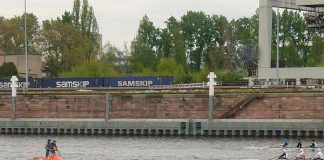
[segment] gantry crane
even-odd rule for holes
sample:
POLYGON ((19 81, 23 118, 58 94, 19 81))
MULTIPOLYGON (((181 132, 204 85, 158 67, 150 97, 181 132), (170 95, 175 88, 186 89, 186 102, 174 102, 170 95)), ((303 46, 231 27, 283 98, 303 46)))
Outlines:
POLYGON ((320 79, 324 79, 324 67, 305 67, 283 68, 278 69, 276 68, 271 68, 271 49, 272 27, 272 8, 275 7, 302 11, 306 11, 316 17, 309 16, 309 20, 314 19, 316 21, 309 21, 308 24, 311 27, 316 27, 321 26, 324 10, 324 0, 259 0, 259 54, 260 54, 259 58, 257 75, 257 79, 269 81, 271 79, 277 79, 278 77, 281 79, 296 79, 297 86, 301 84, 301 79, 304 78, 320 79), (320 21, 317 20, 320 19, 320 21))

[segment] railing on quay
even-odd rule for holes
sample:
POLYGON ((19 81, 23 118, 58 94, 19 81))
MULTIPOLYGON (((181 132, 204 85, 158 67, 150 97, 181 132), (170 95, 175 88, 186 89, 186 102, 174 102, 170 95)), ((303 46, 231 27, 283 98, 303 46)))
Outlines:
MULTIPOLYGON (((29 92, 69 92, 69 91, 73 92, 77 91, 81 92, 102 91, 147 91, 158 90, 156 91, 163 90, 208 90, 208 82, 203 82, 201 83, 176 84, 170 85, 155 85, 144 87, 97 87, 75 88, 29 88, 29 92)), ((255 82, 253 86, 249 86, 247 80, 242 81, 234 81, 226 82, 220 81, 216 84, 215 88, 220 88, 225 89, 227 88, 232 89, 241 88, 239 89, 250 88, 303 88, 307 89, 314 88, 324 88, 324 81, 312 81, 312 83, 306 80, 302 80, 302 85, 296 85, 295 81, 285 81, 285 83, 276 84, 271 81, 262 81, 258 83, 255 82)), ((11 92, 11 88, 0 88, 0 93, 7 93, 11 92)), ((16 90, 19 92, 23 92, 23 89, 19 88, 16 90)))

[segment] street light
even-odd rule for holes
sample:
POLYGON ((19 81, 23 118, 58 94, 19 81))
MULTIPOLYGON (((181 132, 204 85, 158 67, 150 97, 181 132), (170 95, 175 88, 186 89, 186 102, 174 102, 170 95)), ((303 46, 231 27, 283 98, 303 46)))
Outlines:
POLYGON ((25 7, 24 14, 24 26, 25 42, 25 81, 26 79, 25 86, 25 90, 27 93, 28 89, 28 62, 27 47, 27 21, 26 6, 26 0, 24 0, 24 9, 25 7))
POLYGON ((279 24, 280 26, 279 20, 280 16, 279 18, 279 3, 278 5, 279 0, 277 0, 277 44, 276 49, 277 47, 276 63, 276 71, 277 85, 279 85, 279 24))

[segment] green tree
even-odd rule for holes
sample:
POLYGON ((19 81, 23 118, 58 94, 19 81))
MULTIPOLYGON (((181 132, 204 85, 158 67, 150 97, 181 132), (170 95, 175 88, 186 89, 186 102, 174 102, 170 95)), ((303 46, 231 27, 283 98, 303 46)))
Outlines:
POLYGON ((49 68, 51 77, 57 77, 59 73, 64 72, 70 71, 74 67, 82 64, 85 62, 86 54, 90 49, 90 44, 89 39, 82 34, 79 30, 77 30, 70 24, 65 23, 61 20, 54 20, 50 21, 43 21, 42 40, 42 45, 43 51, 46 61, 46 65, 49 68))
MULTIPOLYGON (((4 19, 0 20, 0 46, 3 50, 9 54, 23 54, 25 49, 25 39, 24 32, 25 28, 24 23, 24 15, 22 16, 17 16, 13 18, 9 19, 4 19)), ((26 21, 27 27, 27 39, 28 53, 36 54, 40 54, 40 50, 38 46, 38 45, 40 41, 39 33, 40 27, 39 28, 37 17, 31 13, 29 13, 28 12, 26 21)))
POLYGON ((99 32, 99 28, 96 17, 95 18, 93 7, 89 5, 88 0, 83 0, 82 5, 81 7, 81 3, 80 0, 74 0, 74 4, 72 13, 70 18, 72 23, 74 27, 82 32, 84 36, 85 36, 89 39, 90 45, 90 50, 87 51, 85 56, 85 60, 88 62, 93 59, 96 59, 96 57, 101 51, 101 45, 100 47, 101 41, 101 35, 99 32))
POLYGON ((16 67, 14 63, 10 62, 9 63, 5 63, 1 66, 0 67, 0 78, 8 78, 14 75, 18 75, 18 72, 16 67))
POLYGON ((72 13, 73 25, 78 28, 80 28, 80 13, 81 1, 79 0, 74 0, 73 10, 72 13))
POLYGON ((165 58, 161 60, 157 67, 157 72, 159 75, 168 76, 172 75, 175 83, 182 83, 185 79, 186 74, 182 65, 177 63, 175 59, 173 58, 165 58))
POLYGON ((187 52, 189 63, 189 68, 194 71, 200 71, 203 65, 204 60, 207 58, 207 54, 204 50, 206 46, 207 46, 211 43, 212 35, 211 36, 210 32, 212 29, 212 24, 209 17, 203 12, 197 12, 189 11, 186 15, 182 16, 181 19, 180 24, 182 33, 185 39, 185 41, 187 52))
POLYGON ((121 51, 116 47, 114 46, 109 42, 108 43, 107 42, 103 48, 103 51, 100 56, 100 58, 99 58, 102 63, 106 65, 113 66, 117 63, 118 59, 118 57, 122 57, 121 51))
POLYGON ((72 68, 71 71, 67 72, 60 73, 60 77, 100 77, 115 76, 119 76, 120 74, 114 70, 112 66, 108 65, 106 65, 96 60, 94 60, 89 62, 72 68))
MULTIPOLYGON (((279 14, 280 22, 280 33, 279 37, 280 51, 279 55, 280 61, 284 61, 286 64, 286 66, 293 67, 300 67, 304 66, 305 67, 309 65, 308 60, 311 55, 310 51, 310 46, 313 36, 317 34, 317 31, 314 29, 306 27, 304 18, 299 12, 293 11, 289 11, 285 10, 280 16, 279 14)), ((277 19, 276 13, 272 13, 274 14, 273 23, 273 27, 272 52, 272 60, 276 60, 276 43, 277 45, 276 38, 276 17, 277 19)))
POLYGON ((240 45, 256 45, 258 42, 258 13, 256 13, 256 14, 250 17, 244 17, 237 20, 234 23, 235 30, 234 31, 235 37, 240 45))
POLYGON ((181 34, 181 30, 179 22, 174 18, 176 17, 171 17, 166 21, 167 27, 165 30, 167 39, 168 40, 164 44, 166 55, 165 53, 164 57, 170 57, 168 56, 174 57, 174 58, 178 64, 182 65, 186 70, 187 66, 187 62, 186 49, 184 36, 181 34))
POLYGON ((310 55, 308 63, 308 66, 312 66, 313 67, 317 66, 320 67, 324 67, 324 41, 323 37, 318 36, 314 36, 312 40, 312 43, 310 55))
POLYGON ((140 72, 145 68, 154 71, 156 70, 157 62, 158 64, 157 41, 158 29, 155 28, 153 24, 146 15, 145 15, 141 21, 138 30, 136 38, 132 41, 131 48, 130 57, 131 55, 131 60, 130 62, 134 72, 140 72))
POLYGON ((122 74, 129 73, 129 69, 128 64, 129 66, 129 58, 128 51, 125 45, 125 49, 123 51, 119 49, 115 46, 109 42, 108 42, 104 45, 103 50, 99 58, 101 63, 102 63, 105 65, 107 65, 113 67, 114 69, 115 70, 122 74))

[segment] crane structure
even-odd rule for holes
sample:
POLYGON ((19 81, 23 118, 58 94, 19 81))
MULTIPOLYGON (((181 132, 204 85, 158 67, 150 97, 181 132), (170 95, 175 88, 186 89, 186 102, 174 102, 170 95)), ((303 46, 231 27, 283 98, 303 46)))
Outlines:
POLYGON ((271 50, 272 28, 272 8, 274 7, 297 10, 302 11, 306 11, 310 13, 324 13, 324 0, 259 0, 259 43, 258 41, 259 49, 259 58, 257 76, 258 80, 264 80, 268 81, 274 79, 296 79, 296 85, 301 85, 301 79, 305 78, 314 79, 324 79, 324 67, 305 67, 283 68, 271 68, 271 50))

